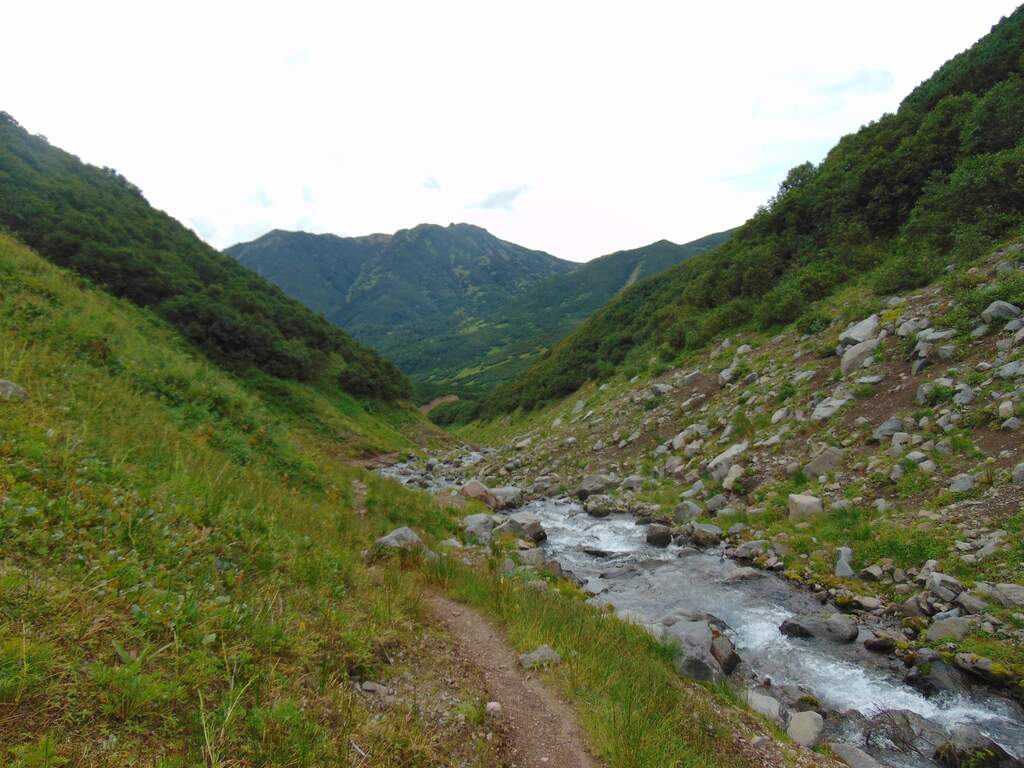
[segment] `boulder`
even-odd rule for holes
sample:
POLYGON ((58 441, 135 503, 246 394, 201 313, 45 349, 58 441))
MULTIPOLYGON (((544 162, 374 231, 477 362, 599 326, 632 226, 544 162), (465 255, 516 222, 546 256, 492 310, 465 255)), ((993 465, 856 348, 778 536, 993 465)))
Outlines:
POLYGON ((384 549, 394 549, 406 551, 414 551, 423 547, 423 543, 419 536, 412 530, 407 527, 401 527, 384 536, 380 537, 376 541, 377 546, 384 549))
POLYGON ((844 346, 856 345, 875 338, 878 333, 880 325, 880 319, 877 314, 873 314, 867 318, 849 326, 840 336, 839 343, 844 346))
POLYGON ((821 499, 808 494, 790 494, 788 498, 788 504, 789 518, 795 520, 802 520, 810 517, 816 514, 820 514, 823 510, 821 499))
POLYGON ((905 677, 904 681, 927 696, 933 696, 949 692, 962 693, 966 686, 966 680, 964 674, 956 668, 947 664, 940 659, 932 659, 928 661, 916 664, 905 677))
POLYGON ((575 494, 581 499, 585 499, 590 495, 604 493, 618 487, 620 481, 616 476, 608 474, 592 474, 584 477, 581 482, 575 494))
POLYGON ((804 615, 787 618, 780 626, 780 630, 785 636, 800 638, 820 638, 845 643, 852 642, 857 638, 859 631, 855 622, 844 614, 834 613, 828 616, 804 615))
POLYGON ((752 690, 748 690, 746 696, 748 706, 755 712, 765 717, 780 726, 783 724, 781 704, 778 700, 771 696, 757 692, 752 690))
POLYGON ((556 665, 561 662, 561 657, 556 651, 546 644, 543 644, 533 651, 519 656, 519 662, 524 668, 529 669, 556 665))
POLYGON ((493 530, 494 534, 510 534, 517 537, 538 542, 542 541, 546 538, 546 534, 537 515, 529 512, 517 512, 510 515, 498 526, 493 530))
POLYGON ((787 734, 793 741, 802 746, 808 748, 814 747, 817 743, 824 727, 824 722, 822 716, 813 710, 794 713, 791 717, 787 729, 787 734))
POLYGON ((492 509, 496 509, 498 505, 498 499, 490 489, 478 480, 470 480, 461 487, 460 494, 464 497, 478 501, 485 504, 492 509))
POLYGON ((879 762, 859 748, 854 745, 832 742, 829 747, 834 756, 850 768, 883 768, 879 762))
POLYGON ((871 339, 856 344, 845 351, 841 359, 840 368, 843 374, 847 375, 861 368, 868 359, 875 353, 879 346, 880 341, 876 339, 871 339))
POLYGON ((672 537, 671 529, 665 525, 655 523, 648 526, 646 537, 646 542, 654 546, 666 547, 671 543, 672 537))
POLYGON ((936 761, 948 768, 1020 768, 1022 762, 1015 759, 994 741, 980 732, 977 728, 967 725, 960 725, 953 728, 948 739, 937 747, 933 756, 936 761))
POLYGON ((825 448, 813 457, 804 468, 804 472, 810 477, 815 478, 826 475, 838 466, 841 462, 844 456, 844 451, 840 448, 830 446, 825 448))
POLYGON ((609 496, 605 494, 596 494, 587 497, 583 506, 588 515, 598 518, 606 517, 613 512, 619 511, 613 499, 609 496))
POLYGON ((834 575, 840 578, 853 578, 854 572, 851 564, 852 560, 852 550, 848 547, 839 547, 837 551, 837 558, 834 570, 834 575))
POLYGON ((496 509, 504 509, 513 508, 522 504, 524 492, 521 488, 514 486, 505 486, 491 489, 491 492, 494 496, 496 500, 496 509))
POLYGON ((485 513, 480 513, 471 515, 463 518, 462 525, 466 533, 485 543, 489 541, 491 537, 491 533, 497 524, 493 516, 485 513))
POLYGON ((722 531, 718 526, 711 524, 696 523, 692 525, 689 537, 693 542, 699 546, 705 547, 714 546, 720 543, 722 536, 722 531))
POLYGON ((11 401, 25 401, 28 397, 27 392, 20 386, 8 380, 0 380, 0 400, 11 401))
POLYGON ((710 650, 713 657, 718 663, 725 675, 731 675, 741 660, 731 639, 723 633, 716 633, 712 640, 710 650))
POLYGON ((699 505, 689 500, 684 500, 673 509, 673 519, 679 523, 686 523, 698 517, 702 514, 702 510, 699 505))
POLYGON ((938 746, 949 739, 940 725, 910 710, 882 710, 870 718, 869 723, 872 733, 899 746, 901 751, 916 752, 921 755, 933 755, 938 746))
POLYGON ((904 431, 905 425, 902 419, 895 417, 890 417, 877 427, 872 434, 872 441, 879 442, 892 437, 896 433, 904 431))
POLYGON ((950 492, 958 493, 969 492, 974 488, 976 480, 973 475, 966 473, 962 473, 953 477, 950 481, 948 488, 950 492))
POLYGON ((1005 301, 997 300, 990 303, 986 309, 982 311, 981 316, 985 323, 991 323, 996 320, 1011 320, 1021 315, 1021 309, 1015 305, 1005 301))
POLYGON ((734 555, 736 559, 745 560, 752 560, 759 555, 764 553, 768 545, 768 541, 764 540, 752 540, 743 543, 736 548, 734 555))

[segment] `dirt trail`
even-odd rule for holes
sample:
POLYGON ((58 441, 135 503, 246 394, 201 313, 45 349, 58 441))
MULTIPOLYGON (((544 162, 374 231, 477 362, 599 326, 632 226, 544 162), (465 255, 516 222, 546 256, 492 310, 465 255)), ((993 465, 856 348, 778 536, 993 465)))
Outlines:
POLYGON ((435 617, 446 626, 456 646, 459 659, 472 665, 483 675, 491 699, 502 705, 501 723, 509 751, 509 764, 515 768, 600 768, 601 764, 590 755, 573 710, 542 684, 519 666, 517 657, 494 626, 471 609, 433 593, 426 597, 426 603, 435 617))

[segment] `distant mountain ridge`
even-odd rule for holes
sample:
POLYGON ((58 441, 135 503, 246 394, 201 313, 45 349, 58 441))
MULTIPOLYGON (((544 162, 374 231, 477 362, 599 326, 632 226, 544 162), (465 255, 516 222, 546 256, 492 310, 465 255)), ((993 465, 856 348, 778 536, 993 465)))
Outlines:
POLYGON ((365 343, 375 347, 421 383, 425 394, 452 387, 463 391, 484 388, 516 375, 540 352, 637 279, 647 277, 724 241, 728 233, 719 233, 682 246, 663 240, 638 249, 617 252, 581 265, 499 239, 480 227, 468 224, 423 224, 394 233, 353 237, 274 230, 253 241, 228 247, 225 252, 365 343))

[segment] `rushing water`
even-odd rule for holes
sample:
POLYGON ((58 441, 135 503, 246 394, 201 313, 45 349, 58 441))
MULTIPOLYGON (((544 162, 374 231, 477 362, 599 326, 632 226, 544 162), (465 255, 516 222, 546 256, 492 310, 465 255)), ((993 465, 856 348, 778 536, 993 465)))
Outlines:
MULTIPOLYGON (((737 565, 717 551, 703 551, 675 546, 656 548, 646 543, 644 527, 626 515, 592 518, 578 504, 564 498, 533 501, 522 508, 539 516, 547 533, 545 553, 582 580, 594 603, 607 604, 651 624, 676 610, 710 613, 726 622, 743 663, 735 675, 770 682, 776 695, 788 693, 791 700, 803 693, 812 695, 827 709, 840 714, 853 709, 868 716, 883 710, 910 710, 948 729, 957 725, 973 725, 1020 759, 1024 754, 1024 714, 1017 704, 982 690, 927 697, 903 682, 904 666, 896 659, 866 651, 861 642, 844 644, 821 640, 793 639, 782 634, 778 627, 788 616, 824 610, 816 597, 773 574, 761 571, 755 578, 735 580, 737 565)), ((424 478, 400 465, 384 471, 389 476, 436 490, 453 485, 443 478, 424 478)), ((929 765, 929 761, 887 752, 881 756, 891 764, 909 766, 929 765)), ((852 725, 844 730, 836 718, 829 718, 832 736, 856 738, 860 735, 852 725)))

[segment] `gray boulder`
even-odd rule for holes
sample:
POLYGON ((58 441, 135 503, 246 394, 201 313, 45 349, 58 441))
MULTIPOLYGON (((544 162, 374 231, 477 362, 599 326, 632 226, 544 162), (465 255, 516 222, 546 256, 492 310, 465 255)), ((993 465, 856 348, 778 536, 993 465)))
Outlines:
POLYGON ((8 380, 0 380, 0 400, 11 401, 25 401, 28 397, 27 392, 20 386, 8 380))
POLYGON ((774 697, 751 690, 748 690, 746 696, 748 706, 755 712, 765 717, 780 726, 783 724, 782 711, 780 702, 774 697))
POLYGON ((948 488, 951 492, 957 493, 968 492, 974 488, 976 480, 973 475, 966 473, 962 473, 953 477, 950 481, 948 488))
POLYGON ((840 368, 843 374, 847 375, 861 368, 868 359, 873 355, 880 345, 880 341, 876 339, 871 339, 854 345, 844 352, 840 364, 840 368))
POLYGON ((467 534, 474 537, 478 540, 485 543, 490 540, 492 532, 497 525, 493 516, 485 513, 480 513, 467 516, 463 519, 462 524, 463 528, 467 534))
POLYGON ((954 727, 949 738, 937 747, 933 756, 936 761, 949 768, 1020 768, 1024 763, 1015 759, 995 742, 972 726, 962 725, 954 727))
POLYGON ((377 539, 376 544, 379 548, 408 551, 414 551, 423 547, 423 543, 419 536, 412 530, 407 527, 401 527, 384 536, 377 539))
POLYGON ((752 560, 759 555, 764 553, 768 545, 768 541, 764 540, 752 540, 742 544, 736 548, 734 555, 736 559, 745 560, 752 560))
POLYGON ((529 512, 517 512, 508 516, 503 523, 494 529, 494 534, 510 534, 517 537, 538 542, 546 540, 546 534, 537 515, 529 512))
POLYGON ((720 543, 722 536, 722 530, 717 526, 712 524, 696 523, 691 526, 689 537, 693 542, 699 546, 705 547, 714 546, 720 543))
POLYGON ((824 725, 823 717, 815 711, 805 711, 794 713, 791 717, 787 729, 787 734, 793 741, 802 746, 808 748, 814 747, 820 738, 824 725))
POLYGON ((867 318, 849 326, 840 336, 839 343, 844 346, 855 345, 873 339, 878 333, 880 325, 880 319, 877 314, 873 314, 867 318))
POLYGON ((872 441, 877 442, 891 438, 895 433, 904 431, 905 427, 903 420, 897 417, 890 417, 875 429, 872 435, 872 441))
POLYGON ((801 520, 806 519, 816 514, 820 514, 823 510, 821 499, 808 494, 790 494, 788 498, 788 506, 789 518, 795 520, 801 520))
POLYGON ((604 493, 618 487, 620 481, 616 476, 608 474, 592 474, 584 477, 577 490, 576 494, 580 499, 585 499, 590 495, 604 493))
POLYGON ((671 529, 667 526, 655 523, 648 526, 646 537, 646 542, 654 546, 666 547, 671 543, 672 537, 671 529))
POLYGON ((825 448, 813 457, 804 468, 804 472, 810 477, 815 478, 827 474, 837 467, 841 463, 844 456, 844 451, 840 448, 830 446, 825 448))
POLYGON ((859 633, 858 627, 854 621, 844 614, 834 613, 828 616, 812 615, 804 615, 787 618, 780 626, 780 631, 786 636, 799 638, 820 638, 838 642, 848 643, 855 641, 859 633))
POLYGON ((492 494, 495 496, 497 503, 496 508, 501 509, 513 508, 521 505, 524 493, 521 488, 514 486, 504 486, 491 489, 492 494))
POLYGON ((1021 309, 1015 305, 1001 300, 996 300, 989 304, 987 308, 981 312, 981 317, 987 323, 991 323, 996 320, 1011 320, 1021 315, 1021 309))
POLYGON ((862 750, 855 746, 847 744, 833 742, 829 744, 830 751, 842 762, 850 768, 883 768, 879 762, 862 750))

